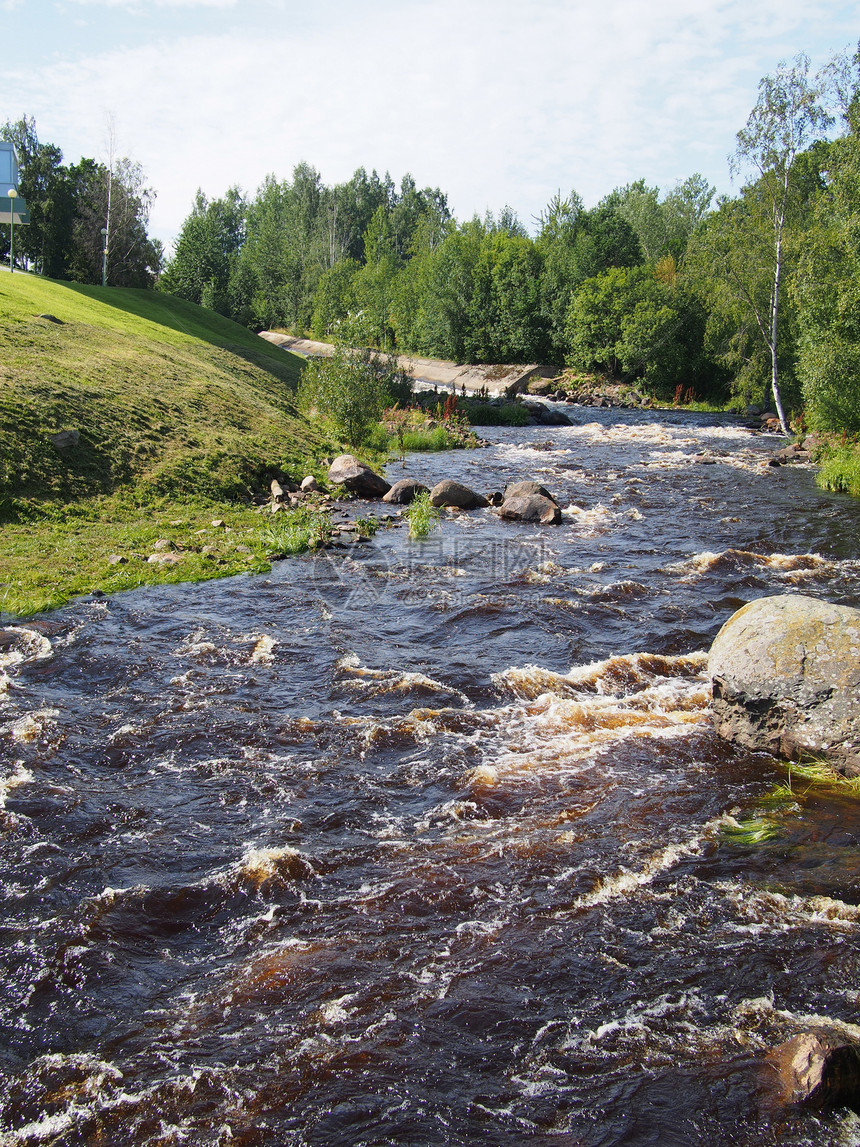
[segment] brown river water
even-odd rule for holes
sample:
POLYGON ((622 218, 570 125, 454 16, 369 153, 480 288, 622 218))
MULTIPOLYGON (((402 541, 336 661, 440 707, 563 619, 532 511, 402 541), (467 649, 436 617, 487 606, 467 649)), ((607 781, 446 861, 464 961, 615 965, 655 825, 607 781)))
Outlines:
POLYGON ((860 1117, 846 1110, 822 1116, 780 1106, 766 1052, 817 1018, 860 1025, 860 807, 822 794, 767 803, 787 775, 777 761, 720 743, 711 729, 705 654, 720 625, 748 599, 793 591, 860 606, 860 501, 818 492, 811 468, 769 470, 765 461, 778 443, 708 415, 579 411, 577 426, 487 430, 488 448, 393 463, 388 478, 453 476, 487 493, 518 477, 542 480, 566 508, 560 528, 503 524, 488 510, 449 518, 423 543, 389 528, 364 545, 278 562, 269 575, 130 592, 0 627, 0 1011, 0 1145, 92 1145, 462 1145, 582 1147, 657 1144, 860 1144, 860 1117), (757 843, 734 830, 765 810, 771 831, 757 843))

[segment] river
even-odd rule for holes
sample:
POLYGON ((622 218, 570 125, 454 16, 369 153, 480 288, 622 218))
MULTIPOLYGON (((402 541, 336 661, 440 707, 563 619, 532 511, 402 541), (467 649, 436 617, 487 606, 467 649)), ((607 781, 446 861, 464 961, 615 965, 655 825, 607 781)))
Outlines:
POLYGON ((490 1145, 494 1146, 860 1144, 860 1117, 785 1110, 776 1099, 766 1052, 818 1017, 860 1023, 860 808, 846 798, 784 793, 790 779, 776 760, 731 748, 711 731, 705 654, 720 625, 748 599, 793 591, 860 606, 860 502, 816 490, 811 468, 767 468, 774 444, 725 419, 700 414, 575 410, 576 426, 487 430, 484 450, 409 457, 388 467, 389 479, 454 477, 486 493, 520 477, 541 480, 565 508, 560 528, 503 524, 488 510, 449 516, 426 541, 410 541, 402 528, 382 529, 371 542, 276 563, 270 574, 91 598, 0 630, 0 881, 3 889, 0 1144, 18 1145, 490 1145), (766 826, 756 839, 736 829, 748 820, 766 826))

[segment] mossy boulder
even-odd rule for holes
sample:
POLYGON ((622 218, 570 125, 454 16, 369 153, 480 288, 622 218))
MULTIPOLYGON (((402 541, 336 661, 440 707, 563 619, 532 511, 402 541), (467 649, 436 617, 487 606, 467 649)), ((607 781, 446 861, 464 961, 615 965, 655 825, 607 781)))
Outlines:
POLYGON ((755 600, 736 612, 723 626, 711 647, 708 666, 713 685, 713 711, 716 730, 723 737, 754 750, 765 750, 789 759, 813 755, 823 756, 846 775, 860 775, 860 610, 801 595, 791 594, 755 600))

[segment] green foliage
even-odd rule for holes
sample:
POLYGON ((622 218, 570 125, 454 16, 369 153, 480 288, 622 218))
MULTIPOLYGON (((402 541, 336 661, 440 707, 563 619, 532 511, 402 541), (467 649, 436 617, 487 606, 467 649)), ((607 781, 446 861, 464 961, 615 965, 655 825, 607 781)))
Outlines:
POLYGON ((575 296, 568 317, 569 364, 575 369, 587 371, 600 370, 629 380, 641 379, 653 390, 669 394, 679 385, 692 388, 698 395, 710 393, 720 380, 718 374, 704 352, 705 315, 698 302, 678 281, 664 282, 648 267, 611 269, 596 277, 585 281, 575 296))
MULTIPOLYGON (((161 243, 148 238, 147 227, 154 192, 147 186, 141 166, 127 158, 112 157, 108 167, 85 157, 76 165, 64 168, 60 148, 39 142, 34 118, 23 116, 20 120, 0 126, 0 137, 14 144, 20 167, 19 191, 27 203, 31 222, 16 233, 16 262, 47 276, 94 284, 102 283, 104 247, 103 227, 108 230, 107 282, 114 287, 151 287, 160 268, 162 257, 161 243)), ((0 255, 9 252, 5 227, 0 242, 0 255)))
POLYGON ((440 522, 440 511, 432 505, 429 493, 425 492, 418 493, 405 512, 408 523, 409 538, 416 539, 424 537, 437 528, 440 522))
POLYGON ((300 388, 300 400, 305 410, 327 418, 338 433, 351 445, 357 447, 367 441, 372 429, 378 422, 385 407, 391 403, 409 399, 412 381, 398 369, 395 359, 380 354, 366 345, 368 332, 367 318, 362 314, 348 316, 336 325, 334 333, 334 348, 331 356, 314 358, 305 367, 300 388))
POLYGON ((275 559, 309 550, 314 550, 324 545, 331 539, 333 528, 330 513, 308 508, 300 507, 296 509, 281 512, 274 521, 260 530, 260 539, 270 559, 275 559))
POLYGON ((825 455, 816 478, 817 484, 823 489, 833 492, 850 494, 860 498, 860 445, 856 444, 834 448, 825 455))
POLYGON ((231 280, 235 275, 237 259, 244 239, 245 202, 239 189, 233 187, 220 199, 209 202, 199 189, 192 212, 185 221, 177 241, 175 253, 160 280, 160 289, 226 315, 231 315, 231 280))
POLYGON ((324 272, 320 278, 314 297, 314 306, 311 329, 315 337, 323 339, 328 337, 339 322, 346 318, 348 314, 356 309, 356 294, 354 284, 360 265, 354 260, 345 258, 324 272))
POLYGON ((854 434, 860 431, 860 108, 855 102, 848 115, 849 134, 831 144, 826 154, 827 188, 818 196, 813 222, 801 257, 796 296, 800 312, 799 368, 809 425, 819 430, 844 430, 854 434))
POLYGON ((512 402, 501 405, 471 400, 461 400, 460 406, 472 426, 524 426, 529 424, 530 416, 527 410, 521 404, 512 402))

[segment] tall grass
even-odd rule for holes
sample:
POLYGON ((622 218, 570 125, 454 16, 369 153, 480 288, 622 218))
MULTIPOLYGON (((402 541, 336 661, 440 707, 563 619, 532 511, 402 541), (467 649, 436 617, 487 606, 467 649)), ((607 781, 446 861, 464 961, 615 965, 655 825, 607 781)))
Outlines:
POLYGON ((425 491, 417 495, 405 512, 409 527, 409 537, 415 539, 427 536, 432 531, 438 527, 440 520, 440 514, 438 509, 432 505, 429 493, 425 491))
POLYGON ((860 445, 846 445, 838 447, 825 457, 816 478, 817 483, 821 488, 831 492, 840 492, 860 497, 860 445))

